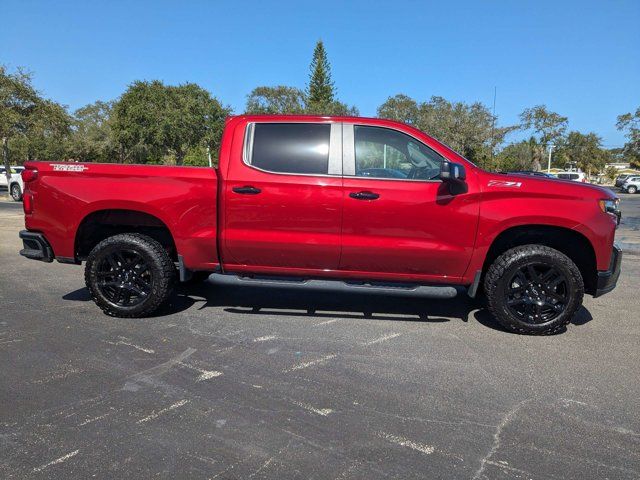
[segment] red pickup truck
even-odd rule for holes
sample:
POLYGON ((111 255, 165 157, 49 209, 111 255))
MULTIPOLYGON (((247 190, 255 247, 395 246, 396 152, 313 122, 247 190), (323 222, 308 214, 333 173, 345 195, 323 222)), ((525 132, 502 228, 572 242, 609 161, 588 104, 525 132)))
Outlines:
POLYGON ((380 119, 308 116, 237 116, 227 119, 217 168, 132 165, 28 162, 23 174, 26 230, 20 233, 25 248, 20 253, 31 259, 79 264, 84 261, 86 285, 98 306, 107 314, 124 318, 150 315, 169 297, 176 275, 182 282, 214 273, 264 279, 332 280, 347 286, 412 289, 433 297, 451 297, 464 286, 471 297, 484 289, 490 310, 505 327, 522 333, 547 334, 565 327, 581 304, 584 292, 597 297, 614 289, 620 272, 621 252, 613 244, 619 215, 618 200, 609 190, 568 181, 486 172, 436 140, 411 126, 380 119))

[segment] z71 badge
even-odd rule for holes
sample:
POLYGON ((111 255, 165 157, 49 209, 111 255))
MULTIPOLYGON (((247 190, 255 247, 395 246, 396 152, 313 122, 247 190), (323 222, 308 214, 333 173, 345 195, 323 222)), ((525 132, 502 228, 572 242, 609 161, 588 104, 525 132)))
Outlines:
POLYGON ((487 183, 489 187, 497 187, 516 188, 520 188, 522 184, 521 182, 511 181, 495 180, 491 180, 487 183))
POLYGON ((88 167, 84 165, 78 164, 50 164, 54 171, 80 172, 84 172, 83 171, 88 169, 88 167))

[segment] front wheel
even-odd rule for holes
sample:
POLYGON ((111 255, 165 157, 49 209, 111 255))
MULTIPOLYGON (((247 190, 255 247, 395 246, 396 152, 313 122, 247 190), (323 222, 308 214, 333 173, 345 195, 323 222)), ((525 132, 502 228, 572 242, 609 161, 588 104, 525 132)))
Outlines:
POLYGON ((637 191, 637 187, 633 186, 629 186, 627 189, 627 193, 631 194, 635 194, 637 191))
POLYGON ((485 289, 490 310, 499 322, 508 329, 515 332, 538 335, 553 334, 563 329, 571 320, 582 303, 584 292, 584 285, 580 271, 571 259, 557 250, 541 245, 525 245, 510 249, 497 258, 489 268, 485 278, 485 289))
POLYGON ((21 188, 19 184, 14 184, 12 185, 11 186, 10 193, 13 200, 17 202, 22 200, 22 192, 21 188))
POLYGON ((85 281, 95 303, 108 315, 127 318, 144 317, 156 311, 170 296, 174 281, 175 267, 167 251, 155 240, 145 235, 129 233, 116 235, 102 241, 95 246, 87 259, 85 271, 85 281))

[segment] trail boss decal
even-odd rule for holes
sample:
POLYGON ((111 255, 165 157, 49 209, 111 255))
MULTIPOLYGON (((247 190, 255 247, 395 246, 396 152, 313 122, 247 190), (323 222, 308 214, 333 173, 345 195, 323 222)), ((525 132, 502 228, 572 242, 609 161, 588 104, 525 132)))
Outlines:
POLYGON ((72 164, 50 164, 54 171, 80 172, 83 172, 84 170, 88 170, 88 167, 84 165, 72 164))
POLYGON ((488 183, 488 187, 497 187, 516 188, 520 188, 522 184, 521 182, 512 181, 494 180, 490 180, 488 183))

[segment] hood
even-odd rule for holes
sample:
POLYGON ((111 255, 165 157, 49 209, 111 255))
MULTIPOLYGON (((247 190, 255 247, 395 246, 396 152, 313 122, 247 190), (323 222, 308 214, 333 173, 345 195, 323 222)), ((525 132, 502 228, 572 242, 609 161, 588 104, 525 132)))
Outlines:
POLYGON ((607 188, 591 184, 553 178, 549 178, 520 174, 508 174, 488 173, 482 187, 484 191, 497 190, 510 190, 515 192, 528 193, 534 193, 563 196, 595 198, 596 199, 618 198, 613 191, 607 188))

